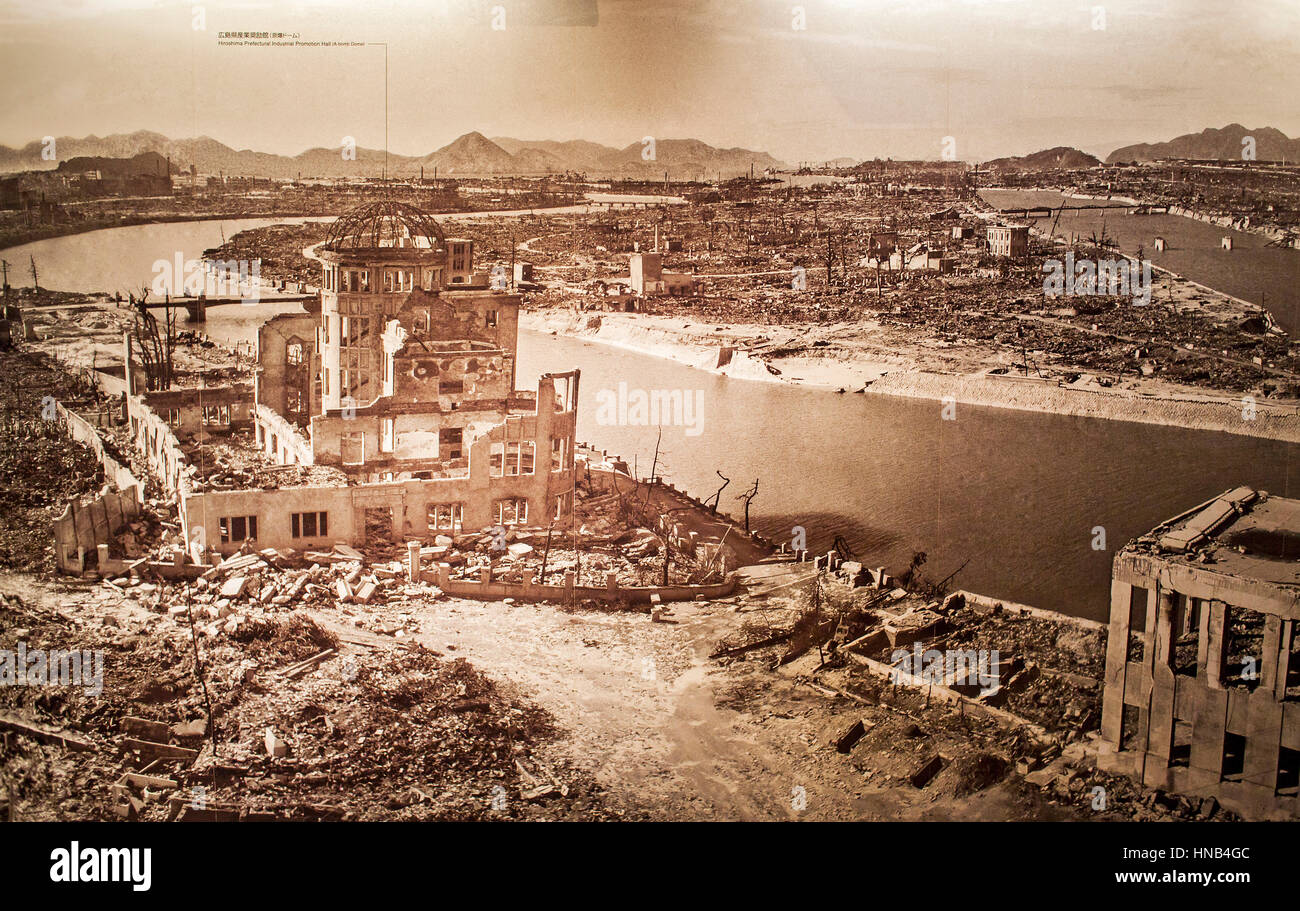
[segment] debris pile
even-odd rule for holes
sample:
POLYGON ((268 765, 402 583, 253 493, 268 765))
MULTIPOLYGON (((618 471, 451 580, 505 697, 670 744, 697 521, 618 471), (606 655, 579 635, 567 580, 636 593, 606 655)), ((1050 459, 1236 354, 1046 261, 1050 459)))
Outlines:
POLYGON ((296 611, 248 619, 234 636, 198 637, 100 586, 63 600, 68 612, 11 595, 0 602, 0 650, 68 648, 103 651, 101 693, 77 686, 0 686, 0 793, 14 819, 139 819, 143 820, 604 818, 615 815, 589 778, 545 757, 546 745, 559 735, 547 714, 488 680, 464 660, 448 660, 423 646, 347 639, 332 625, 296 611))
POLYGON ((54 519, 63 512, 69 500, 95 495, 104 483, 103 471, 91 450, 71 439, 54 415, 54 400, 72 407, 78 403, 95 404, 99 397, 78 377, 68 374, 39 353, 0 350, 0 368, 6 379, 0 386, 0 521, 0 568, 50 571, 54 565, 50 528, 54 519))

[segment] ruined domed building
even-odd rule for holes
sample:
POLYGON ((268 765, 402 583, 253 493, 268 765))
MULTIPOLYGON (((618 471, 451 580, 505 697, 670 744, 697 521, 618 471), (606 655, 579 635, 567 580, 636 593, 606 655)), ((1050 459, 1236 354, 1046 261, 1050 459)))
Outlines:
POLYGON ((277 315, 260 328, 253 422, 257 447, 279 466, 317 466, 312 472, 286 472, 286 476, 311 476, 312 484, 245 491, 206 491, 187 496, 186 525, 202 525, 209 545, 232 550, 249 537, 262 546, 315 546, 336 542, 360 543, 380 533, 399 541, 500 525, 543 524, 570 511, 578 371, 542 376, 534 393, 515 390, 519 295, 489 286, 487 273, 474 273, 473 241, 448 239, 434 218, 405 203, 383 200, 339 217, 315 253, 321 263, 319 313, 277 315))

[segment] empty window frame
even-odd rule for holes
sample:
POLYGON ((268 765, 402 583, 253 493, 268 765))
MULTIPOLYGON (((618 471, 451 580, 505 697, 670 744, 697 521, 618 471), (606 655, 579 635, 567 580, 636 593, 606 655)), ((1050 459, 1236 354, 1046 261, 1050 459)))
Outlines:
POLYGON ((457 531, 463 527, 463 503, 444 503, 442 504, 428 504, 428 527, 430 531, 457 531))
POLYGON ((222 543, 238 543, 248 540, 257 540, 257 515, 248 516, 238 516, 222 517, 219 522, 220 539, 222 543))
POLYGON ((204 425, 229 425, 231 421, 230 405, 204 405, 202 411, 202 421, 204 425))
POLYGON ((1275 793, 1281 796, 1297 796, 1300 792, 1300 751, 1293 750, 1280 746, 1275 793))
POLYGON ((1169 768, 1186 767, 1190 766, 1193 726, 1191 722, 1180 719, 1174 719, 1173 731, 1168 764, 1169 768))
POLYGON ((1182 594, 1175 594, 1175 608, 1171 632, 1172 637, 1171 660, 1173 669, 1176 674, 1193 677, 1197 675, 1197 664, 1199 649, 1199 636, 1201 612, 1205 607, 1200 599, 1192 598, 1182 594))
POLYGON ((340 454, 342 463, 346 465, 359 465, 364 463, 364 431, 359 431, 342 433, 340 440, 340 454))
POLYGON ((461 459, 463 454, 463 428, 442 428, 439 432, 439 451, 443 453, 446 459, 461 459))
POLYGON ((490 452, 490 473, 493 477, 528 475, 535 473, 535 444, 532 440, 520 442, 493 443, 490 452))
POLYGON ((1146 640, 1145 632, 1148 601, 1148 589, 1134 585, 1131 589, 1129 607, 1129 628, 1128 661, 1138 663, 1144 661, 1146 640))
POLYGON ((1227 644, 1227 656, 1224 664, 1222 684, 1226 687, 1242 687, 1253 691, 1262 678, 1263 642, 1265 615, 1259 612, 1227 604, 1225 610, 1225 637, 1227 644))
POLYGON ((495 524, 506 526, 507 525, 526 524, 528 519, 528 502, 526 498, 508 498, 494 502, 494 518, 495 524))
POLYGON ((323 537, 328 535, 328 513, 324 511, 314 512, 295 513, 291 514, 291 529, 292 537, 297 538, 323 537))
POLYGON ((1241 781, 1244 773, 1244 763, 1246 744, 1246 736, 1225 731, 1224 737, 1221 772, 1221 781, 1241 781))

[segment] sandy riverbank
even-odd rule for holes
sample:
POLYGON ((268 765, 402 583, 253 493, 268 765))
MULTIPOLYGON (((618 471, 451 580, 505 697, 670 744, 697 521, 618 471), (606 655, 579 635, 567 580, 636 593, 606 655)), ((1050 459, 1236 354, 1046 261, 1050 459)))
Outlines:
POLYGON ((924 398, 960 404, 1156 424, 1300 443, 1300 408, 1294 403, 1272 403, 1203 392, 1154 380, 1129 380, 1105 388, 1094 375, 1083 373, 1072 383, 988 372, 1010 367, 1009 355, 986 349, 945 349, 919 342, 900 346, 872 323, 855 326, 852 339, 846 338, 844 326, 781 327, 709 325, 677 317, 646 314, 592 313, 552 310, 521 313, 521 328, 585 339, 661 358, 733 378, 811 386, 840 391, 924 398))

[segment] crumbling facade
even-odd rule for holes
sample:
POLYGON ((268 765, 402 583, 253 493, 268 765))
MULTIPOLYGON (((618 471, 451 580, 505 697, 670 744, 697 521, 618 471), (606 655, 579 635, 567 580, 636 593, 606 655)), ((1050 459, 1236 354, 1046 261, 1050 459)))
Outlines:
POLYGON ((1246 818, 1300 818, 1300 641, 1295 633, 1300 614, 1300 565, 1295 561, 1300 535, 1300 500, 1271 497, 1242 486, 1169 521, 1120 552, 1114 561, 1099 768, 1131 775, 1151 787, 1215 799, 1246 818))
POLYGON ((322 271, 320 313, 282 315, 267 322, 259 331, 259 366, 252 417, 257 449, 278 466, 317 466, 330 483, 244 491, 192 491, 183 499, 187 526, 211 546, 227 552, 252 539, 260 546, 310 546, 339 541, 361 543, 377 533, 401 541, 501 525, 545 524, 571 509, 578 371, 542 376, 534 393, 514 389, 520 296, 487 288, 487 275, 473 272, 473 242, 446 239, 436 221, 408 204, 380 201, 339 218, 319 252, 322 271))

